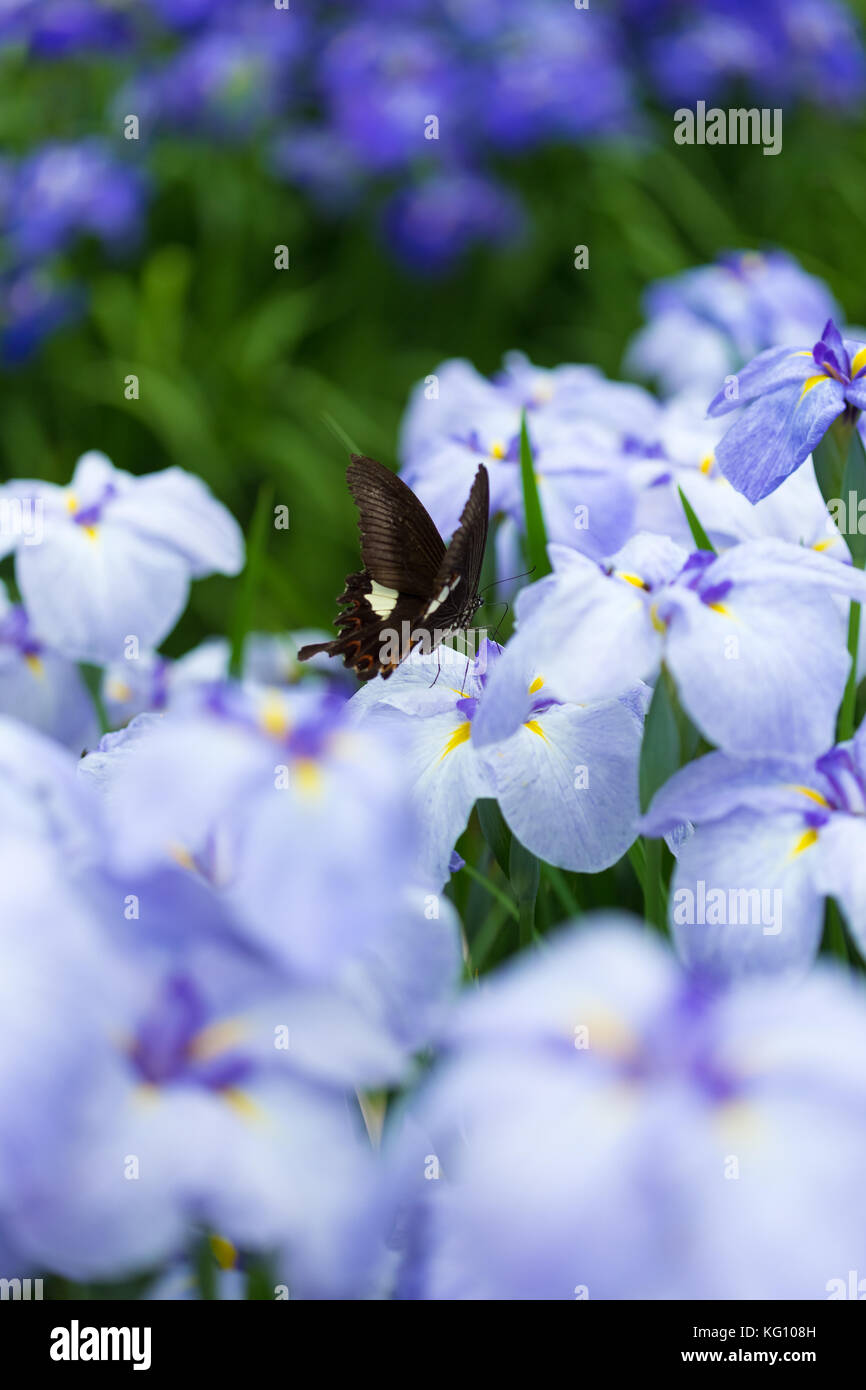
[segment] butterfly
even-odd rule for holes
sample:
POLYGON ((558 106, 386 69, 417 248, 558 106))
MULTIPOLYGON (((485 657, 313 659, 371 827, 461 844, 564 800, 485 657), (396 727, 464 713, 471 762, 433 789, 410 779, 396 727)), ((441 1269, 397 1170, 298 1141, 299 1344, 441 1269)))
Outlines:
POLYGON ((297 654, 302 662, 321 652, 340 657, 364 681, 381 674, 386 679, 417 645, 429 652, 449 633, 466 629, 483 601, 477 592, 487 536, 489 511, 489 482, 486 468, 480 463, 456 531, 447 548, 430 516, 415 494, 398 476, 372 458, 353 454, 347 472, 348 485, 358 509, 363 570, 347 577, 345 590, 337 600, 342 610, 334 621, 340 635, 332 641, 304 646, 297 654))

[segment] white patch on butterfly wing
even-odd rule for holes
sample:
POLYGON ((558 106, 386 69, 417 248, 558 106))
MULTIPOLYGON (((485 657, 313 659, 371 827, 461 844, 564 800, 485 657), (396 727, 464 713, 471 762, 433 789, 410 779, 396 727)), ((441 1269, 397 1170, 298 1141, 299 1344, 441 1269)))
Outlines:
POLYGON ((424 614, 425 618, 431 616, 444 602, 459 583, 462 576, 458 573, 451 581, 443 586, 438 596, 430 602, 424 614))
POLYGON ((371 608, 378 618, 385 619, 393 612, 399 597, 398 591, 379 584, 375 580, 371 580, 370 592, 366 597, 371 608))

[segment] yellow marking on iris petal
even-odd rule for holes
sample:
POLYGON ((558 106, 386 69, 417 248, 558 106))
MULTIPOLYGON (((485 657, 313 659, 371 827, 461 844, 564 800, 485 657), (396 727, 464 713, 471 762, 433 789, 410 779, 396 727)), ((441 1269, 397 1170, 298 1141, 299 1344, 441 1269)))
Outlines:
POLYGON ((274 737, 284 737, 288 729, 288 724, 284 702, 280 694, 273 689, 265 695, 259 714, 259 723, 263 731, 274 737))
POLYGON ((823 552, 827 550, 838 543, 840 538, 839 536, 830 536, 813 544, 812 549, 818 552, 823 552))
POLYGON ((570 1030, 571 1036, 576 1036, 578 1027, 585 1027, 587 1035, 588 1051, 604 1054, 609 1057, 625 1060, 635 1055, 639 1049, 637 1039, 631 1028, 616 1014, 606 1011, 590 1012, 586 1018, 572 1020, 573 1026, 570 1030))
POLYGON ((25 662, 31 673, 35 677, 39 679, 43 679, 45 674, 44 664, 38 656, 34 654, 29 654, 25 656, 25 662))
POLYGON ((699 467, 699 471, 705 476, 711 472, 714 464, 714 453, 709 453, 702 458, 699 467))
POLYGON ((614 576, 640 589, 646 590, 648 586, 644 580, 637 575, 632 573, 619 570, 614 570, 614 576))
POLYGON ((160 1097, 160 1092, 158 1087, 154 1083, 148 1082, 142 1082, 135 1086, 133 1094, 136 1101, 150 1105, 156 1102, 160 1097))
POLYGON ((791 353, 790 356, 795 356, 812 357, 813 355, 812 350, 798 350, 791 353))
POLYGON ((807 378, 803 385, 799 399, 801 401, 809 391, 813 389, 819 383, 831 380, 824 372, 807 378))
POLYGON ((246 1034, 246 1027, 239 1019, 224 1019, 205 1026, 191 1040, 187 1049, 189 1056, 199 1061, 210 1060, 226 1051, 244 1038, 246 1034))
POLYGON ((234 1111, 242 1118, 248 1120, 259 1120, 263 1118, 264 1113, 258 1105, 243 1091, 236 1087, 227 1087, 220 1092, 223 1097, 234 1111))
POLYGON ((489 452, 490 456, 495 459, 503 459, 507 451, 504 443, 500 440, 496 440, 491 444, 489 452))
POLYGON ((457 727, 449 739, 440 757, 440 761, 444 759, 448 754, 463 743, 469 740, 471 733, 471 722, 467 719, 457 727))
POLYGON ((529 694, 534 694, 544 686, 544 679, 538 675, 529 686, 528 691, 529 694))
POLYGON ((452 687, 448 688, 456 694, 462 698, 470 698, 467 693, 459 689, 452 687))
POLYGON ((119 703, 125 703, 132 699, 132 689, 127 683, 116 678, 110 678, 106 685, 106 693, 109 698, 119 703))
POLYGON ((733 620, 733 616, 728 608, 724 605, 720 603, 711 603, 707 605, 712 611, 733 620))
POLYGON ((858 372, 866 366, 866 346, 860 348, 851 361, 851 371, 852 377, 857 375, 858 372))
POLYGON ((68 493, 66 499, 66 507, 70 514, 75 514, 78 510, 78 501, 76 495, 73 493, 68 493))
POLYGON ((193 872, 198 872, 197 867, 193 855, 185 846, 178 842, 172 842, 168 847, 168 851, 170 855, 179 866, 193 872))
POLYGON ((543 730, 537 720, 530 720, 525 722, 524 726, 541 738, 546 742, 547 740, 543 730))
POLYGON ((99 534, 99 530, 98 526, 92 525, 86 525, 81 528, 86 536, 91 542, 95 542, 98 538, 99 534))
POLYGON ((758 1117, 755 1107, 749 1102, 738 1099, 723 1102, 717 1109, 715 1116, 717 1126, 721 1129, 723 1137, 732 1143, 738 1140, 743 1142, 754 1138, 758 1117))
POLYGON ((807 797, 823 807, 829 807, 829 804, 822 794, 804 785, 790 784, 790 789, 795 791, 807 797))
POLYGON ((652 625, 655 631, 661 634, 666 634, 667 624, 658 614, 658 604, 654 603, 651 607, 650 612, 650 617, 652 625))
POLYGON ((300 758, 295 761, 293 768, 299 790, 304 794, 310 796, 317 795, 321 789, 322 780, 320 768, 313 759, 305 758, 300 758))
POLYGON ((230 1270, 236 1266, 238 1253, 232 1242, 216 1234, 212 1234, 209 1238, 210 1248, 216 1262, 222 1270, 230 1270))
POLYGON ((813 845, 818 839, 818 831, 813 828, 809 828, 798 840, 791 853, 790 858, 792 859, 798 856, 813 845))

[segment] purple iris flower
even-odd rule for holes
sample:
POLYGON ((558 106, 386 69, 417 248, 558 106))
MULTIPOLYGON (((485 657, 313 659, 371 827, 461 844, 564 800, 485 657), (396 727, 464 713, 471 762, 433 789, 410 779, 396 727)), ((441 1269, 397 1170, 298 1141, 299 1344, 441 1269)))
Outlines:
POLYGON ((805 272, 793 256, 776 248, 764 252, 740 251, 723 253, 714 264, 697 267, 653 283, 644 295, 643 306, 648 322, 630 342, 625 359, 629 372, 657 381, 666 394, 682 390, 710 391, 727 372, 733 372, 763 350, 784 343, 806 340, 829 318, 838 318, 840 311, 828 287, 820 279, 805 272))
POLYGON ((614 558, 601 565, 565 547, 549 546, 554 573, 520 593, 516 606, 517 630, 495 670, 473 734, 480 746, 500 741, 520 725, 522 671, 527 661, 543 671, 552 695, 575 702, 621 695, 641 680, 653 681, 663 661, 674 678, 686 713, 709 740, 733 753, 819 752, 830 744, 849 668, 842 598, 866 598, 866 581, 860 571, 811 549, 771 539, 743 542, 719 557, 705 551, 691 556, 666 537, 643 534, 633 537, 614 558))
POLYGON ((456 156, 467 136, 462 116, 470 86, 458 58, 449 44, 447 34, 431 24, 417 27, 393 20, 385 24, 373 17, 342 25, 336 30, 322 53, 317 77, 325 97, 334 133, 367 169, 380 172, 403 168, 443 149, 456 156), (439 123, 437 129, 428 125, 431 116, 439 123))
POLYGON ((64 744, 78 754, 95 744, 100 734, 94 706, 86 686, 75 664, 50 649, 38 637, 24 608, 9 601, 4 586, 0 583, 0 713, 19 719, 64 744))
POLYGON ((405 263, 417 272, 433 275, 446 271, 456 258, 471 246, 508 243, 519 237, 524 224, 521 208, 513 194, 503 185, 486 174, 456 168, 435 172, 420 182, 404 188, 393 197, 384 212, 384 230, 388 241, 405 263))
POLYGON ((819 968, 803 983, 757 980, 726 989, 685 977, 659 939, 633 920, 607 913, 566 929, 536 956, 520 956, 466 996, 448 1031, 446 1057, 404 1114, 388 1152, 387 1183, 404 1195, 405 1208, 393 1240, 403 1255, 398 1297, 435 1300, 820 1299, 864 1261, 866 1208, 861 1174, 866 1157, 866 1084, 860 1062, 866 1042, 866 1011, 861 990, 840 972, 819 968))
POLYGON ((94 139, 73 143, 52 142, 43 146, 23 161, 15 173, 10 204, 6 219, 6 232, 15 254, 25 261, 36 261, 64 249, 79 236, 92 235, 113 251, 133 241, 140 230, 145 206, 145 181, 139 169, 118 161, 103 142, 94 139))
POLYGON ((806 969, 815 957, 822 933, 825 898, 836 897, 861 951, 866 950, 866 878, 862 872, 866 848, 866 725, 853 738, 817 758, 772 758, 736 759, 716 751, 684 767, 658 792, 643 822, 644 833, 673 835, 677 862, 669 908, 672 932, 683 960, 691 967, 725 977, 806 969))
POLYGON ((724 476, 753 503, 773 492, 812 452, 834 421, 845 412, 854 420, 866 405, 866 345, 843 338, 831 318, 813 349, 773 348, 761 353, 716 394, 709 406, 709 415, 720 415, 747 405, 717 446, 716 460, 724 476))
POLYGON ((28 361, 49 337, 63 327, 76 321, 83 313, 88 296, 82 286, 57 280, 44 268, 24 267, 0 274, 0 352, 4 361, 11 366, 18 366, 28 361))
POLYGON ((495 798, 510 829, 524 845, 541 858, 565 868, 594 873, 618 860, 634 839, 641 718, 634 699, 594 701, 578 705, 559 700, 547 687, 542 668, 531 663, 516 670, 511 698, 513 725, 501 741, 481 747, 474 734, 486 705, 491 680, 503 659, 500 647, 486 638, 473 658, 444 646, 431 655, 411 657, 386 681, 370 681, 349 703, 365 727, 405 747, 405 765, 423 836, 422 857, 427 873, 440 884, 449 877, 453 847, 464 829, 476 799, 495 798))
POLYGON ((641 0, 632 0, 628 7, 629 25, 657 87, 668 101, 690 103, 699 98, 717 101, 737 82, 767 101, 790 101, 798 96, 827 107, 851 108, 861 99, 866 79, 860 36, 848 8, 829 0, 769 0, 757 8, 746 0, 704 0, 697 6, 643 4, 641 0))
POLYGON ((81 775, 95 784, 111 814, 107 862, 116 879, 181 870, 235 924, 236 934, 292 992, 296 1050, 308 1071, 374 1085, 400 1077, 410 1054, 427 1042, 434 1021, 450 999, 459 965, 456 916, 426 875, 421 853, 421 828, 406 787, 400 742, 354 726, 343 692, 306 684, 298 688, 192 681, 175 690, 164 715, 140 715, 81 763, 81 775))
POLYGON ((12 39, 26 43, 31 54, 39 59, 61 59, 74 54, 96 51, 121 51, 129 47, 133 36, 133 28, 129 18, 114 6, 101 0, 9 0, 0 19, 0 41, 12 39))
POLYGON ((0 523, 0 554, 16 553, 16 580, 33 623, 47 643, 71 658, 101 664, 154 648, 174 626, 186 603, 191 579, 216 571, 236 575, 243 565, 243 537, 234 519, 196 476, 174 467, 139 478, 115 468, 105 455, 93 450, 80 457, 68 488, 41 481, 17 481, 0 487, 0 516, 38 515, 42 533, 37 545, 19 528, 7 529, 0 523))

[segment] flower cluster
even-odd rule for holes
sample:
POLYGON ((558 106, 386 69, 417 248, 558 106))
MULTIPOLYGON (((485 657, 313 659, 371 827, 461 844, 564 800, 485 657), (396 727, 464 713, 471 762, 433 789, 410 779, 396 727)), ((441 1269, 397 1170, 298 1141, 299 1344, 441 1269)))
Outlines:
POLYGON ((295 655, 314 633, 217 635, 174 661, 160 651, 198 578, 241 571, 245 544, 233 518, 197 477, 178 468, 133 477, 95 451, 80 458, 67 488, 25 478, 0 487, 0 538, 8 572, 0 619, 0 1277, 136 1283, 152 1298, 239 1297, 264 1278, 278 1297, 438 1299, 825 1298, 866 1265, 864 1070, 866 1027, 866 690, 859 633, 866 583, 857 488, 866 496, 866 459, 859 431, 864 344, 839 330, 828 292, 786 258, 726 258, 659 303, 658 342, 678 324, 681 379, 663 399, 581 364, 542 369, 513 352, 492 380, 464 361, 444 362, 413 392, 400 433, 404 475, 447 535, 481 459, 489 471, 495 573, 509 583, 527 559, 545 570, 517 590, 512 627, 418 653, 356 691, 327 655, 301 667, 295 655), (841 477, 854 491, 853 532, 826 487, 841 477), (725 357, 709 390, 700 348, 712 333, 725 357))
POLYGON ((512 241, 524 226, 523 204, 493 165, 540 146, 646 136, 649 120, 638 99, 642 91, 665 108, 746 88, 772 103, 804 101, 832 109, 851 110, 866 90, 866 65, 855 21, 836 0, 775 0, 770 4, 630 0, 608 14, 600 7, 541 0, 531 10, 513 0, 493 5, 457 0, 444 7, 427 0, 372 0, 360 14, 335 3, 312 10, 281 0, 146 0, 134 7, 107 0, 13 0, 0 14, 0 53, 55 70, 61 63, 88 77, 97 66, 112 91, 97 126, 88 125, 79 140, 50 143, 0 167, 0 223, 6 248, 0 298, 6 357, 18 361, 80 309, 82 290, 62 274, 56 253, 80 237, 94 237, 112 252, 133 243, 145 215, 148 187, 142 171, 146 162, 158 185, 165 177, 157 149, 168 138, 224 144, 257 143, 268 173, 301 189, 328 215, 355 216, 370 207, 389 244, 408 266, 429 274, 448 266, 469 246, 512 241))

